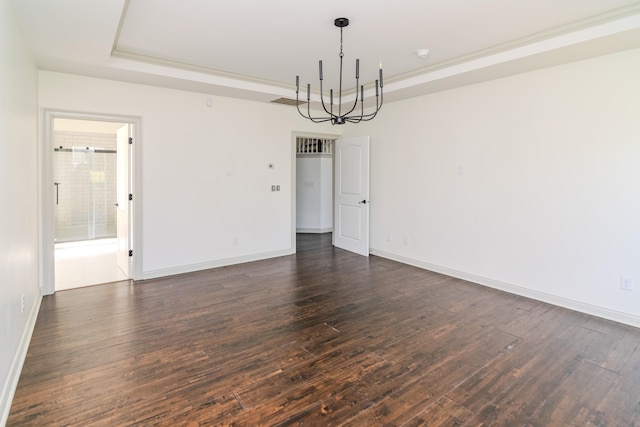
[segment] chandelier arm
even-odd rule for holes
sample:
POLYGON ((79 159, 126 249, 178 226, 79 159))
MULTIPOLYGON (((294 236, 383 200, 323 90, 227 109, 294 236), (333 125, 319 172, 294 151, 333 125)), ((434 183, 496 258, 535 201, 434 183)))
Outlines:
POLYGON ((297 109, 299 113, 303 118, 308 119, 317 123, 316 118, 311 117, 310 115, 305 115, 300 109, 298 104, 297 109))
MULTIPOLYGON (((355 77, 356 83, 355 87, 356 89, 356 94, 354 102, 352 107, 349 112, 344 115, 347 116, 353 112, 357 106, 358 102, 358 98, 359 92, 358 94, 359 80, 359 59, 356 59, 356 73, 355 77)), ((364 97, 364 93, 362 88, 361 86, 360 94, 361 106, 363 103, 364 97)))
POLYGON ((363 106, 364 97, 364 93, 362 85, 361 87, 359 84, 359 59, 356 59, 356 86, 355 84, 356 91, 356 95, 353 106, 352 107, 349 112, 344 115, 347 116, 353 112, 357 106, 358 100, 358 87, 360 86, 360 95, 361 105, 363 106))
MULTIPOLYGON (((368 121, 372 119, 376 116, 382 105, 381 99, 377 93, 376 96, 376 110, 373 112, 368 114, 364 114, 364 102, 363 104, 364 97, 363 92, 364 90, 362 85, 360 89, 361 93, 361 109, 360 116, 348 117, 347 115, 344 120, 350 123, 359 123, 362 121, 368 121)), ((382 90, 380 87, 380 94, 382 94, 382 90)), ((376 80, 376 84, 378 83, 376 80)))
POLYGON ((376 79, 376 89, 379 89, 379 97, 378 94, 378 90, 376 90, 376 110, 373 112, 368 114, 364 114, 364 104, 363 106, 364 99, 363 88, 361 85, 361 94, 360 98, 362 110, 360 116, 350 117, 349 118, 349 114, 354 111, 357 103, 357 92, 356 95, 356 101, 354 105, 350 111, 344 115, 345 122, 354 123, 358 123, 361 121, 368 121, 374 118, 377 114, 381 108, 383 103, 383 88, 379 85, 379 81, 376 79))
POLYGON ((362 116, 361 121, 368 121, 373 119, 381 109, 383 102, 383 90, 381 86, 380 89, 380 94, 379 98, 376 94, 376 110, 372 113, 367 114, 362 116))
POLYGON ((333 114, 333 113, 328 110, 325 104, 323 96, 323 78, 322 65, 322 61, 319 61, 319 73, 320 93, 320 97, 322 106, 324 110, 330 117, 323 121, 327 121, 332 119, 334 115, 333 114))
MULTIPOLYGON (((357 89, 359 84, 359 80, 360 79, 356 78, 356 97, 354 103, 349 111, 344 114, 344 117, 346 117, 354 111, 357 106, 359 98, 358 97, 358 91, 357 89)), ((363 96, 360 96, 361 104, 363 100, 363 96)))
POLYGON ((359 120, 362 121, 369 121, 373 119, 377 114, 377 113, 381 110, 377 109, 373 112, 365 115, 359 120))
POLYGON ((303 118, 310 120, 315 123, 322 123, 330 120, 332 118, 325 118, 315 117, 311 116, 310 111, 310 102, 307 102, 308 110, 307 115, 306 115, 300 110, 299 105, 299 95, 297 90, 296 92, 296 106, 299 113, 303 118))
POLYGON ((327 117, 315 117, 311 116, 310 109, 310 103, 308 102, 307 101, 308 111, 306 116, 300 109, 299 106, 299 98, 297 95, 296 100, 296 104, 297 110, 302 117, 306 119, 310 120, 315 123, 321 123, 329 121, 333 119, 334 118, 333 116, 327 117))
POLYGON ((309 117, 305 116, 302 112, 299 107, 300 103, 299 98, 299 76, 296 76, 296 106, 297 110, 299 113, 303 118, 309 119, 309 117))
POLYGON ((310 117, 303 114, 299 107, 300 103, 299 98, 299 78, 297 75, 296 80, 296 104, 297 110, 302 117, 306 119, 310 119, 310 117))
POLYGON ((331 118, 323 117, 315 117, 311 116, 310 109, 310 102, 307 103, 308 109, 308 113, 307 111, 308 116, 307 118, 313 122, 316 123, 322 123, 331 120, 331 118))
POLYGON ((377 110, 372 113, 366 115, 360 120, 363 121, 369 121, 376 117, 377 113, 380 111, 379 107, 377 110))
POLYGON ((377 114, 379 110, 377 110, 374 112, 366 115, 360 120, 363 121, 369 121, 373 119, 377 114))
POLYGON ((331 111, 328 110, 324 102, 324 100, 322 94, 322 81, 320 84, 321 87, 320 92, 321 103, 324 110, 329 116, 325 121, 331 120, 332 119, 336 117, 332 112, 332 105, 329 107, 331 107, 331 111))
MULTIPOLYGON (((358 99, 356 99, 356 100, 349 111, 346 114, 345 112, 345 116, 347 116, 351 114, 356 108, 357 107, 358 99)), ((361 103, 362 105, 362 100, 361 103)))
POLYGON ((333 89, 330 89, 330 116, 333 116, 333 89))
MULTIPOLYGON (((361 107, 360 116, 350 116, 346 115, 345 117, 345 121, 351 123, 357 124, 361 121, 364 115, 364 105, 363 101, 364 99, 363 92, 363 88, 361 85, 360 90, 361 94, 360 98, 361 102, 360 101, 361 107)), ((357 102, 357 98, 355 103, 351 111, 352 111, 356 108, 357 102)), ((357 88, 355 92, 358 92, 357 88)))
MULTIPOLYGON (((297 110, 302 117, 308 119, 310 118, 306 116, 302 113, 302 112, 299 107, 299 105, 297 105, 297 110)), ((298 100, 297 102, 299 102, 298 100)))
MULTIPOLYGON (((321 123, 334 119, 334 114, 327 112, 331 116, 327 117, 313 117, 310 112, 310 85, 307 85, 307 102, 308 110, 306 115, 300 110, 299 105, 299 76, 296 76, 296 106, 299 113, 303 118, 310 120, 315 123, 321 123)), ((320 81, 321 92, 322 90, 322 78, 320 81)), ((320 77, 322 77, 322 70, 320 72, 320 77)), ((322 102, 323 106, 324 108, 324 102, 322 102)), ((321 70, 321 64, 319 69, 321 70)), ((322 101, 322 95, 321 98, 322 101)))

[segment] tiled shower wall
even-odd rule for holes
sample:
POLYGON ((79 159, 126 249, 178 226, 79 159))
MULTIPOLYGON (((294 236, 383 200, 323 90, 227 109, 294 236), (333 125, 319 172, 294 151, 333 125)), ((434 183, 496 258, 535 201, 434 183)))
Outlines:
POLYGON ((116 236, 116 134, 64 131, 53 131, 53 147, 68 149, 76 147, 85 150, 72 152, 54 151, 54 182, 58 183, 57 194, 54 194, 55 210, 55 236, 56 242, 76 241, 112 237, 116 236), (84 149, 87 147, 96 150, 112 150, 112 153, 98 153, 84 149))

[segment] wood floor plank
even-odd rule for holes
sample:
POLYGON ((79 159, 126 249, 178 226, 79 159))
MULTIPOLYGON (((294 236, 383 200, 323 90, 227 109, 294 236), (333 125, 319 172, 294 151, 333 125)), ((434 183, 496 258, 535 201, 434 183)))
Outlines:
POLYGON ((608 425, 633 426, 640 425, 640 391, 638 390, 640 382, 640 342, 639 342, 628 360, 620 369, 619 374, 614 384, 603 398, 596 408, 588 408, 590 416, 589 420, 592 424, 600 426, 608 425))
POLYGON ((287 420, 277 425, 280 427, 291 426, 319 425, 326 426, 337 426, 341 425, 345 422, 372 405, 372 403, 365 398, 353 388, 351 388, 323 401, 287 420))
MULTIPOLYGON (((540 343, 525 341, 511 349, 504 358, 480 371, 476 375, 449 392, 448 397, 473 411, 476 415, 472 421, 484 425, 525 425, 536 419, 536 413, 541 407, 549 405, 548 398, 565 383, 583 358, 580 354, 594 337, 592 333, 573 327, 569 327, 550 340, 544 341, 544 347, 540 348, 540 343)), ((589 389, 578 389, 574 391, 577 396, 590 393, 589 389)))
POLYGON ((640 330, 377 257, 364 257, 332 247, 330 235, 299 235, 296 255, 133 283, 122 282, 61 292, 44 297, 9 416, 8 426, 251 426, 435 426, 590 425, 597 426, 638 425, 640 419, 640 330))
POLYGON ((413 427, 426 426, 435 427, 462 426, 473 417, 473 413, 468 409, 462 406, 446 397, 443 397, 417 416, 406 423, 401 427, 413 427))
MULTIPOLYGON (((375 405, 367 410, 375 417, 369 422, 385 425, 402 425, 418 415, 445 396, 447 392, 453 389, 497 358, 504 357, 504 350, 520 339, 499 331, 495 331, 490 334, 479 336, 463 345, 450 347, 446 345, 447 351, 440 353, 436 348, 429 356, 434 358, 420 358, 426 360, 425 366, 410 363, 397 363, 412 368, 403 372, 392 380, 386 377, 382 384, 386 387, 396 382, 396 389, 379 402, 386 411, 378 411, 375 405)), ((371 389, 358 385, 359 390, 372 401, 377 402, 379 397, 371 393, 371 389)), ((409 356, 410 360, 418 360, 414 357, 409 356)))
POLYGON ((593 364, 581 358, 576 358, 576 369, 552 392, 547 397, 544 405, 539 406, 532 418, 532 424, 539 425, 586 425, 589 418, 591 410, 596 408, 604 396, 610 389, 617 377, 616 373, 593 364), (589 393, 574 393, 574 390, 589 390, 589 393))
MULTIPOLYGON (((342 395, 350 393, 355 396, 351 390, 352 386, 365 374, 385 362, 373 354, 364 352, 355 352, 351 354, 346 354, 336 351, 329 355, 324 359, 313 360, 295 369, 281 373, 266 379, 261 383, 252 385, 249 389, 239 391, 238 396, 248 410, 242 421, 248 425, 276 425, 291 419, 293 414, 299 414, 303 418, 313 415, 323 415, 320 419, 327 418, 318 403, 328 401, 336 395, 342 395)), ((365 405, 366 399, 359 394, 357 401, 365 405)), ((297 420, 297 415, 292 417, 297 420)))

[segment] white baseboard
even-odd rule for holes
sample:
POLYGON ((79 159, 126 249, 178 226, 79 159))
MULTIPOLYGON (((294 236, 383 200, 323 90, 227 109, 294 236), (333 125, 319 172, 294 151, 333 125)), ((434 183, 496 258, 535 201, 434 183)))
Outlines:
POLYGON ((296 251, 290 248, 284 250, 261 253, 244 256, 228 258, 206 262, 150 271, 143 272, 142 280, 164 277, 180 274, 227 266, 243 263, 256 261, 294 254, 296 251))
POLYGON ((32 334, 36 323, 42 299, 42 296, 39 291, 34 304, 33 304, 29 313, 26 325, 20 340, 19 346, 14 356, 6 383, 2 387, 2 394, 0 397, 0 426, 4 426, 8 418, 12 402, 26 357, 32 334))
POLYGON ((434 272, 461 279, 478 284, 551 304, 587 314, 629 325, 640 328, 640 317, 626 313, 617 311, 554 295, 524 287, 495 280, 440 266, 375 249, 370 249, 371 254, 403 263, 434 272))
POLYGON ((324 233, 333 232, 333 227, 329 227, 327 228, 297 228, 296 231, 298 233, 319 233, 317 234, 324 233))

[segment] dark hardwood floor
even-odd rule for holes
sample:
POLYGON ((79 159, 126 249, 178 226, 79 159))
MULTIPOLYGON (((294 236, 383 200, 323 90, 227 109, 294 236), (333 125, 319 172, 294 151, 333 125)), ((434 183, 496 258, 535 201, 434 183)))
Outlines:
POLYGON ((44 298, 8 421, 8 426, 118 426, 123 425, 344 426, 640 426, 640 330, 376 257, 365 258, 332 247, 328 235, 299 235, 297 255, 131 284, 123 282, 61 292, 44 298))

